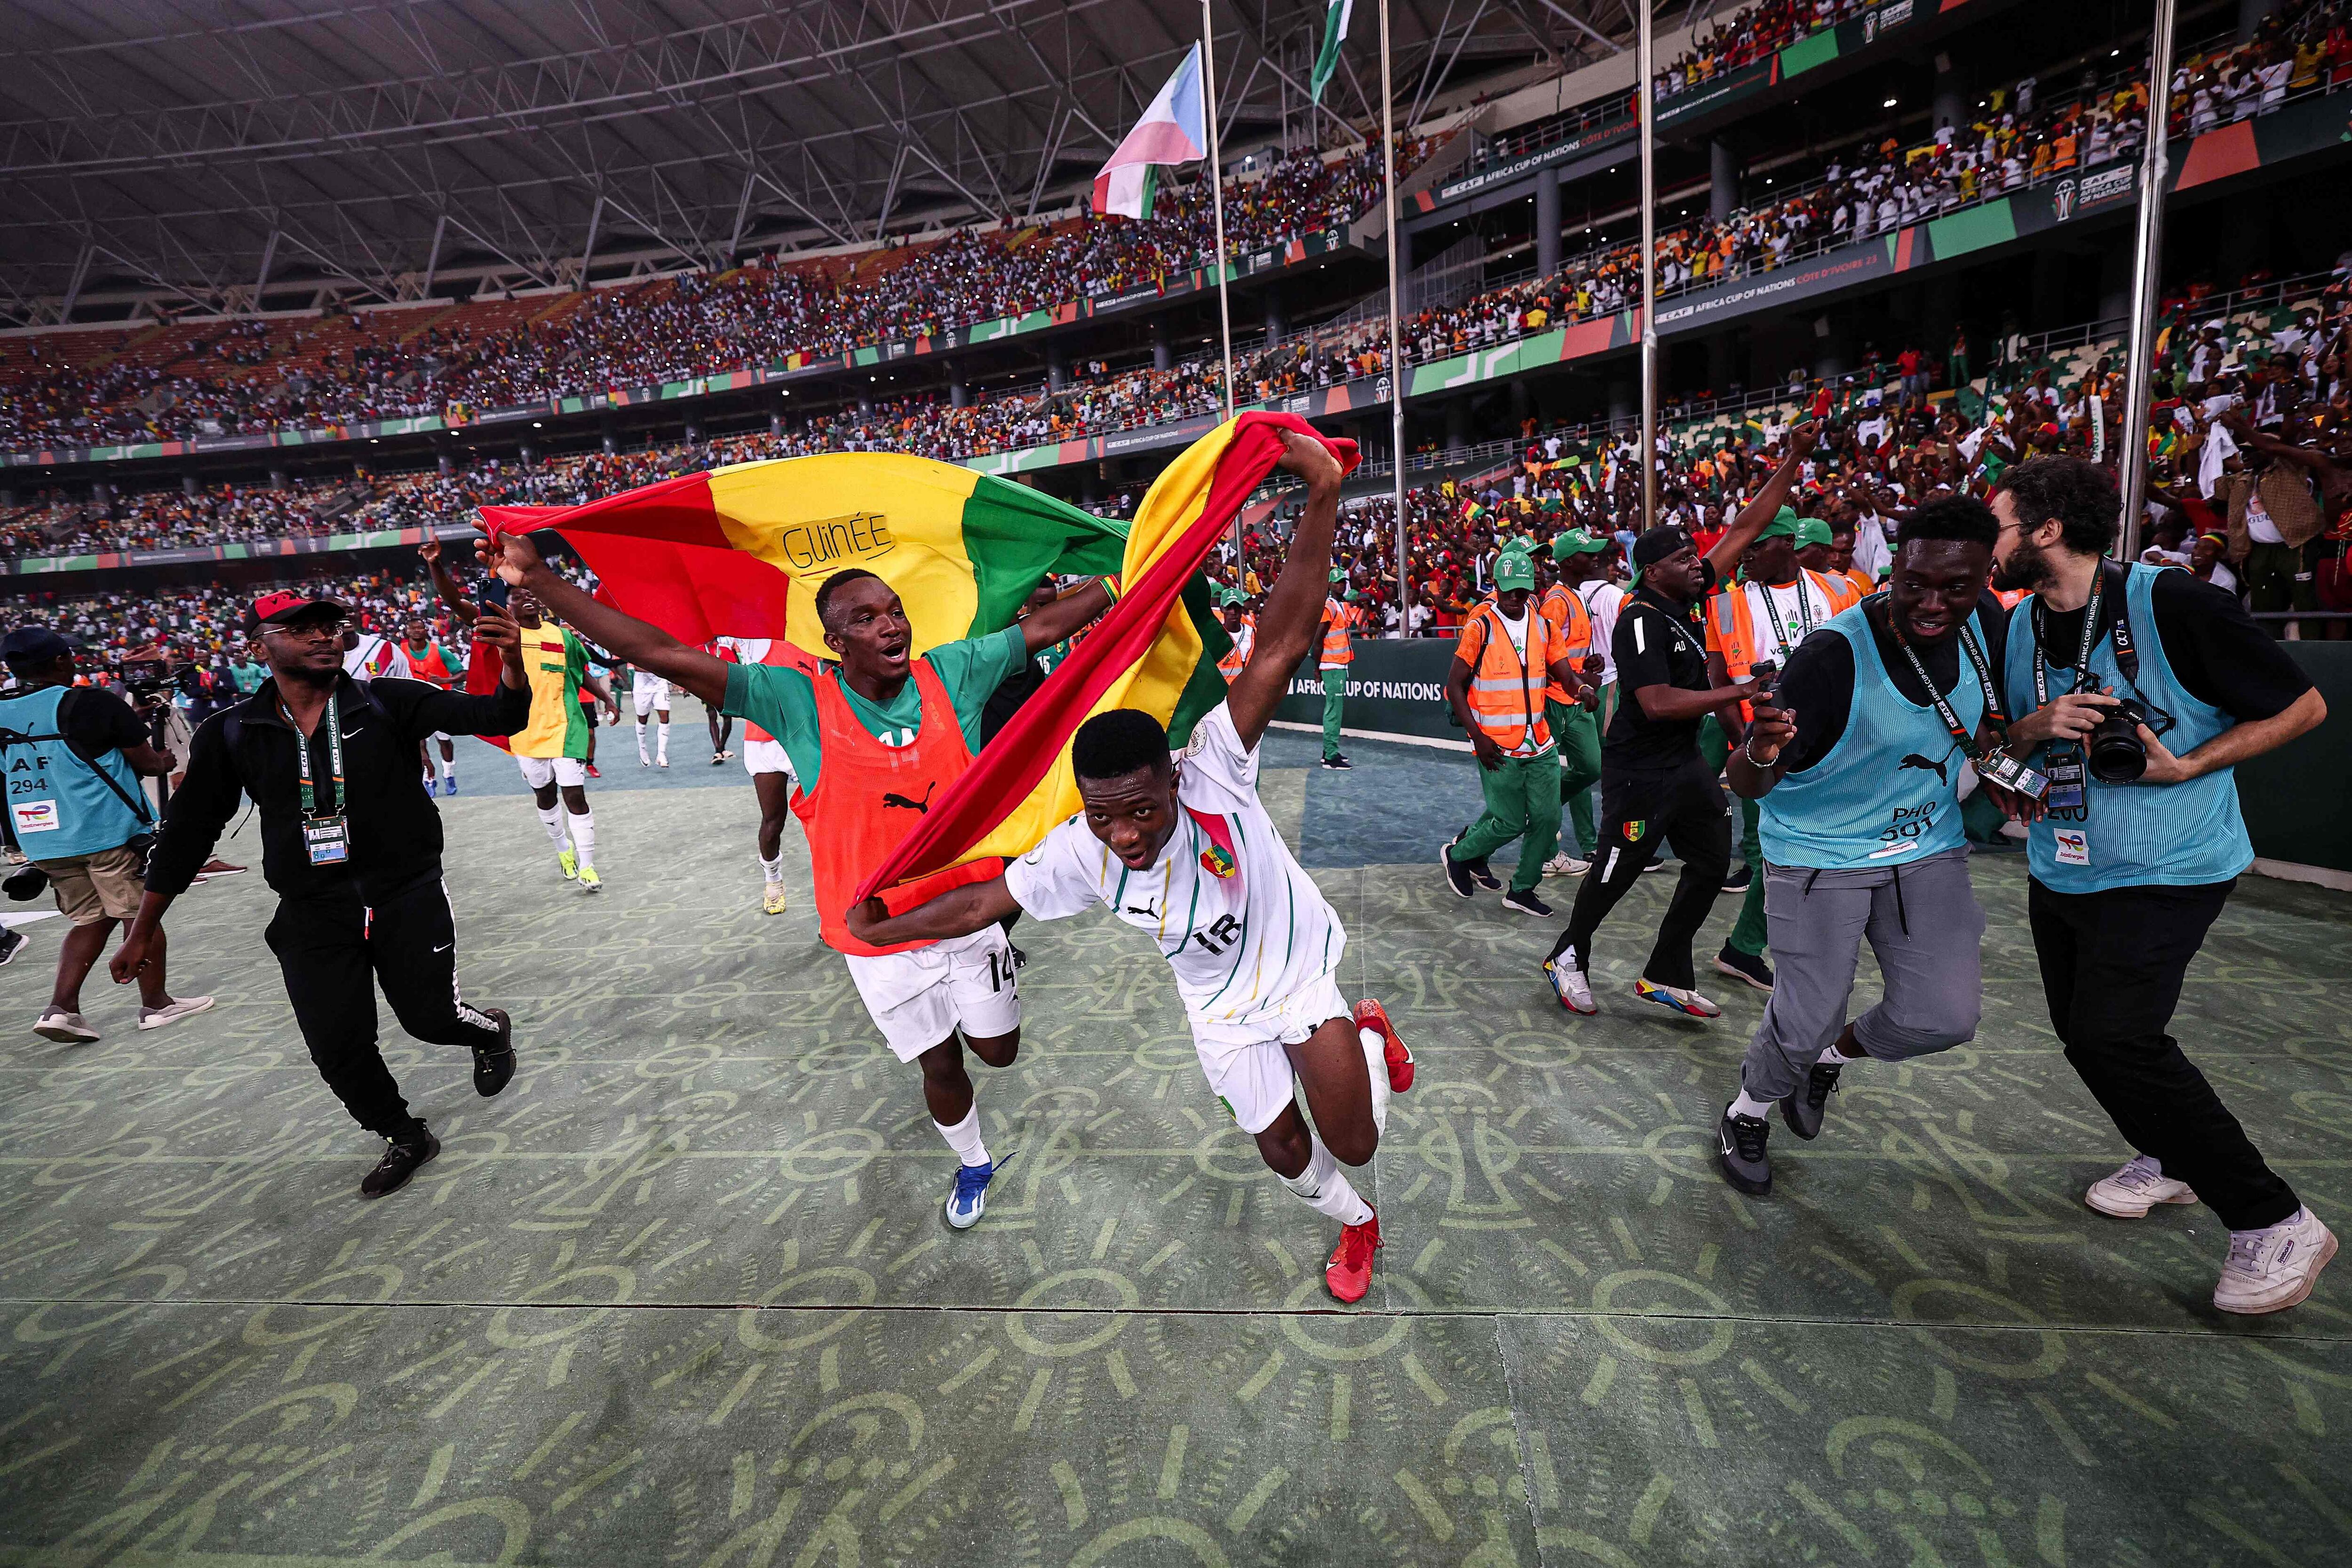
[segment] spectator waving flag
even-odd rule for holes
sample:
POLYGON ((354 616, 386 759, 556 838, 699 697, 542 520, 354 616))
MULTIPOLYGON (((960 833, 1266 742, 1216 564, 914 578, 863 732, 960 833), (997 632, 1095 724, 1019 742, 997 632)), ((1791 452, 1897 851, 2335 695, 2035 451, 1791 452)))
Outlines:
POLYGON ((859 890, 859 897, 978 858, 1024 854, 1080 806, 1069 757, 1070 740, 1086 719, 1115 708, 1138 708, 1160 720, 1180 752, 1198 719, 1225 699, 1225 683, 1216 662, 1230 646, 1213 614, 1211 590, 1199 569, 1283 452, 1282 430, 1297 431, 1324 441, 1349 471, 1359 460, 1353 442, 1322 437, 1296 416, 1252 412, 1223 424, 1176 458, 1143 498, 1127 540, 1120 574, 1125 592, 1107 615, 1077 640, 1072 651, 859 890))
POLYGON ((1318 53, 1312 68, 1309 84, 1310 101, 1318 105, 1323 92, 1338 68, 1340 51, 1348 32, 1352 10, 1352 0, 1328 0, 1322 37, 1318 53))
POLYGON ((1097 174, 1093 186, 1092 205, 1096 212, 1144 219, 1150 216, 1159 165, 1194 162, 1205 158, 1207 142, 1203 105, 1202 50, 1196 42, 1097 174))

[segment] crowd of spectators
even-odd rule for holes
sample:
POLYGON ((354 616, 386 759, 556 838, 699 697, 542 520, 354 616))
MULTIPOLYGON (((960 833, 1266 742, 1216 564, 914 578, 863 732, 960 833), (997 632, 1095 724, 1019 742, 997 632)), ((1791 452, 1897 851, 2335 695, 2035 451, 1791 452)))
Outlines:
MULTIPOLYGON (((276 336, 261 319, 226 323, 170 363, 75 363, 63 345, 31 337, 0 373, 0 447, 109 445, 469 412, 709 374, 803 353, 819 356, 1049 308, 1087 296, 1154 284, 1207 261, 1214 245, 1206 184, 1199 180, 1165 185, 1153 216, 1141 221, 1088 214, 1028 227, 1014 220, 812 261, 769 255, 721 275, 698 272, 557 299, 530 320, 463 306, 427 324, 361 313, 333 314, 276 336)), ((1228 249, 1243 253, 1348 223, 1380 199, 1380 150, 1361 146, 1338 154, 1297 153, 1226 182, 1225 223, 1228 249)), ((1412 139, 1400 146, 1400 173, 1417 165, 1436 143, 1412 139)))

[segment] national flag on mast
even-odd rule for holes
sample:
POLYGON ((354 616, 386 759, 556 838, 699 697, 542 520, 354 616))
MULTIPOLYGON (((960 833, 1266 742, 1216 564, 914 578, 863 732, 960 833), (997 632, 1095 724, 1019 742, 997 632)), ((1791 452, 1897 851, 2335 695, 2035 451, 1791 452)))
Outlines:
POLYGON ((1206 157, 1207 143, 1201 46, 1196 42, 1097 174, 1093 186, 1092 205, 1095 212, 1139 218, 1150 216, 1158 166, 1199 161, 1206 157))
POLYGON ((1328 0, 1323 35, 1318 54, 1312 68, 1309 84, 1310 102, 1318 105, 1322 93, 1337 70, 1341 48, 1346 37, 1351 16, 1353 0, 1328 0))

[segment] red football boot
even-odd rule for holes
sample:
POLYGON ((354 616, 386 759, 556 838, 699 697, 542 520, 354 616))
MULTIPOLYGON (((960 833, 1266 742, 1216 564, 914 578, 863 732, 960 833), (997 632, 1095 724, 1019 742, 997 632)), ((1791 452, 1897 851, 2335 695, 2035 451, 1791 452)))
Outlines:
POLYGON ((1327 1287, 1337 1300, 1352 1305, 1367 1295, 1372 1276, 1375 1253, 1382 1244, 1376 1213, 1361 1224, 1346 1226, 1326 1269, 1327 1287))
POLYGON ((1354 1012, 1354 1023, 1360 1030, 1370 1029, 1380 1034, 1384 1039, 1384 1056, 1391 1093, 1402 1093, 1411 1088, 1415 1077, 1415 1058, 1401 1039, 1382 1004, 1375 999, 1365 999, 1358 1004, 1354 1012))

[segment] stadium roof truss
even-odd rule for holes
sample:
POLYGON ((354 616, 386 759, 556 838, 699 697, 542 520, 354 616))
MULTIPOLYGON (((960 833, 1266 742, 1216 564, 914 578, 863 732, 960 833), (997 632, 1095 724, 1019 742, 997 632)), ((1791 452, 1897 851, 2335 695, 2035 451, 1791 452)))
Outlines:
MULTIPOLYGON (((507 288, 578 284, 588 268, 723 266, 746 250, 844 246, 981 217, 1036 215, 1073 200, 1201 29, 1191 0, 270 0, 239 7, 240 21, 191 0, 131 6, 51 1, 17 8, 15 46, 0 51, 0 314, 18 324, 61 321, 101 299, 143 299, 165 310, 244 310, 301 283, 355 302, 423 298, 461 271, 507 288)), ((1375 0, 1358 5, 1350 49, 1318 112, 1304 87, 1321 28, 1322 0, 1214 0, 1220 120, 1229 157, 1269 144, 1339 146, 1373 122, 1375 0)), ((1472 84, 1537 65, 1552 69, 1622 49, 1634 26, 1628 0, 1391 0, 1399 123, 1472 84)))

